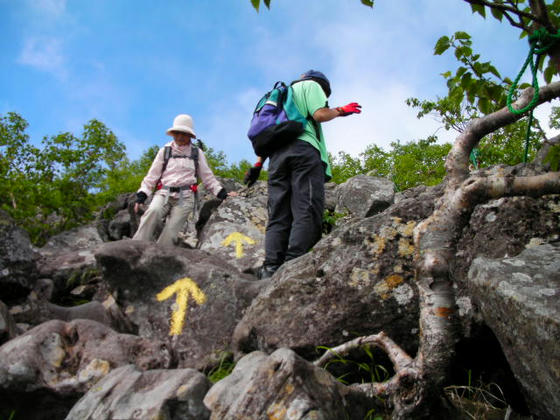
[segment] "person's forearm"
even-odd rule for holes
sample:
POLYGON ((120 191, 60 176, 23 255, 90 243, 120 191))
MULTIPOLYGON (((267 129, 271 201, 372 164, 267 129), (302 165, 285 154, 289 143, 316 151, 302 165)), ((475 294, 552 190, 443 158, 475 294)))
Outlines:
POLYGON ((320 123, 332 120, 340 115, 339 111, 335 108, 320 108, 313 114, 313 118, 316 122, 320 123))

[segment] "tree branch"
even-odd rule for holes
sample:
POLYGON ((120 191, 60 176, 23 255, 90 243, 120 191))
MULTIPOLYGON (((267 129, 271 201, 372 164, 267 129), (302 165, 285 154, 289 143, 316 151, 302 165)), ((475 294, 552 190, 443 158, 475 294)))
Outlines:
POLYGON ((545 174, 525 177, 506 177, 502 176, 474 177, 466 182, 462 189, 466 200, 469 200, 473 208, 478 203, 492 199, 516 196, 525 196, 538 197, 548 194, 560 194, 560 172, 549 172, 545 174))
MULTIPOLYGON (((447 178, 458 185, 468 177, 468 168, 469 156, 473 148, 477 146, 481 139, 485 136, 499 129, 515 122, 524 117, 524 114, 512 114, 507 107, 505 107, 495 112, 474 120, 469 125, 465 131, 459 135, 454 143, 446 161, 447 178)), ((560 82, 554 82, 540 89, 536 107, 553 99, 560 97, 560 82)), ((519 99, 511 105, 516 109, 520 109, 528 105, 533 95, 533 88, 525 89, 519 99)))
POLYGON ((313 364, 317 366, 322 366, 329 361, 336 357, 347 354, 353 349, 360 348, 366 345, 373 345, 385 351, 394 365, 396 372, 411 365, 414 360, 405 352, 391 339, 383 332, 377 334, 364 337, 360 337, 336 347, 328 350, 318 359, 313 364))
MULTIPOLYGON (((492 9, 498 10, 504 12, 510 12, 520 17, 524 17, 534 22, 537 22, 543 25, 547 25, 548 22, 542 21, 540 17, 523 11, 517 7, 494 3, 486 0, 463 0, 472 5, 481 5, 486 6, 492 9)), ((523 29, 528 31, 529 28, 523 26, 522 30, 523 29)))

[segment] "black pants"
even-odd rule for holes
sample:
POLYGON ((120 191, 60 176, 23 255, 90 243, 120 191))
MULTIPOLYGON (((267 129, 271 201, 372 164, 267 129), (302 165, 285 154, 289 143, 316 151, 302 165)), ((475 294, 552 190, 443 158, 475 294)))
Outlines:
POLYGON ((265 258, 264 265, 280 265, 284 262, 302 255, 309 251, 321 237, 324 206, 324 167, 318 150, 308 143, 301 140, 296 140, 274 152, 269 161, 268 200, 268 221, 265 238, 265 258))

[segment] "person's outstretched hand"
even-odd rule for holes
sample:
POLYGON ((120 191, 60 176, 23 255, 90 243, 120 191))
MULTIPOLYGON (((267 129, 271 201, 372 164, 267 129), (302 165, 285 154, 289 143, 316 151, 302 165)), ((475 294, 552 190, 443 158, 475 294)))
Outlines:
POLYGON ((255 183, 258 179, 262 168, 262 162, 258 162, 246 172, 244 178, 244 183, 247 184, 247 187, 250 187, 255 184, 255 183))
POLYGON ((357 114, 361 113, 361 105, 355 102, 353 102, 341 107, 337 107, 336 110, 339 112, 340 116, 348 116, 348 115, 356 113, 357 114))

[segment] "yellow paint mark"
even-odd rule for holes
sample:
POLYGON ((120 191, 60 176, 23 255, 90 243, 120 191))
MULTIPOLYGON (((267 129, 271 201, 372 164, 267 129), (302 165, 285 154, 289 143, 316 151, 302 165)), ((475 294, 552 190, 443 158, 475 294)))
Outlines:
POLYGON ((190 293, 197 303, 200 305, 206 302, 206 296, 196 283, 189 278, 184 278, 177 281, 164 289, 156 295, 156 300, 161 301, 166 300, 176 293, 177 294, 176 303, 176 308, 172 315, 169 335, 180 335, 184 325, 188 303, 188 295, 190 293))
POLYGON ((235 245, 236 254, 236 258, 239 259, 243 257, 243 244, 244 242, 250 245, 254 245, 255 241, 249 237, 238 232, 234 232, 227 236, 225 240, 221 242, 223 246, 229 246, 233 242, 235 245))

